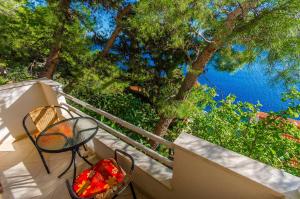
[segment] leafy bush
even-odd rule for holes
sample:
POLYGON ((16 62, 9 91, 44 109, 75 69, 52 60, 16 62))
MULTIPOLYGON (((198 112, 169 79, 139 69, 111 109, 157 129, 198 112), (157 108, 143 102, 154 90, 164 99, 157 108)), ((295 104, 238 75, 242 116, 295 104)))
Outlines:
POLYGON ((255 105, 248 103, 236 102, 235 96, 229 96, 223 101, 210 103, 210 112, 198 112, 198 114, 193 117, 190 123, 188 132, 194 135, 221 146, 278 168, 283 169, 292 174, 300 177, 299 161, 300 153, 300 144, 291 139, 287 139, 287 135, 296 139, 300 139, 300 130, 287 119, 299 115, 300 111, 300 105, 296 103, 299 99, 300 94, 297 90, 293 89, 285 96, 285 100, 290 100, 290 107, 285 111, 277 113, 270 113, 267 118, 261 120, 257 119, 257 114, 261 105, 255 105))
MULTIPOLYGON (((150 104, 142 102, 139 98, 136 97, 131 94, 118 93, 114 94, 92 93, 84 93, 88 95, 73 95, 80 99, 96 107, 106 111, 126 121, 151 132, 152 132, 156 123, 160 120, 158 115, 150 104)), ((82 108, 82 107, 74 105, 89 115, 94 117, 115 129, 125 134, 135 140, 148 146, 149 146, 149 140, 141 136, 140 135, 122 127, 107 119, 100 115, 82 108)))
POLYGON ((26 68, 18 67, 14 67, 16 68, 9 68, 11 69, 7 70, 7 74, 5 75, 0 76, 0 85, 6 84, 10 82, 18 82, 26 80, 29 80, 33 78, 26 68))

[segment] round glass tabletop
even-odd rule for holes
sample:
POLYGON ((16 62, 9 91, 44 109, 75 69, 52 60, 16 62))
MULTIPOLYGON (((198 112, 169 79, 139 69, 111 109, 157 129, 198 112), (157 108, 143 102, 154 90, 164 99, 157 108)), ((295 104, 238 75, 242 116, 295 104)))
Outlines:
POLYGON ((71 118, 63 120, 49 126, 37 136, 36 141, 37 146, 43 151, 51 153, 67 151, 80 146, 84 144, 93 138, 96 134, 98 130, 98 126, 97 122, 93 118, 87 117, 74 117, 76 118, 71 118))

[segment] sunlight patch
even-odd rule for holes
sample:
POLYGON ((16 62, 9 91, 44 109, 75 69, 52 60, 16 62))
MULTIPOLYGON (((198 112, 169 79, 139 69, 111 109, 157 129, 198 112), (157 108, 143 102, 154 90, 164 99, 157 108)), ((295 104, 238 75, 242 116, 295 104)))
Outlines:
POLYGON ((3 174, 5 180, 5 184, 4 184, 11 193, 14 199, 18 199, 29 198, 43 195, 29 172, 23 162, 20 162, 20 163, 4 171, 3 174))
POLYGON ((0 129, 0 152, 8 152, 15 151, 15 148, 13 147, 13 143, 15 140, 15 138, 10 134, 8 129, 5 127, 1 128, 0 129))

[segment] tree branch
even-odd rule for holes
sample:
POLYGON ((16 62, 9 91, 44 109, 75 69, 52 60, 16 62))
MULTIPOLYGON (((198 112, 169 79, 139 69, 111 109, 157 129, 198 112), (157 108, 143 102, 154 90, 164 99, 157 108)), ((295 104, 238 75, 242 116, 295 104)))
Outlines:
POLYGON ((197 80, 197 77, 203 72, 206 65, 211 59, 217 50, 226 42, 225 39, 230 35, 231 35, 234 30, 236 23, 236 22, 243 13, 247 13, 251 10, 249 9, 255 8, 258 2, 258 0, 250 0, 244 2, 238 6, 235 10, 228 14, 228 16, 225 22, 224 23, 224 29, 219 29, 221 30, 217 31, 212 42, 207 45, 202 52, 198 54, 195 60, 192 65, 191 70, 186 76, 180 88, 178 93, 175 98, 177 100, 183 100, 185 97, 187 92, 192 88, 194 84, 197 80))

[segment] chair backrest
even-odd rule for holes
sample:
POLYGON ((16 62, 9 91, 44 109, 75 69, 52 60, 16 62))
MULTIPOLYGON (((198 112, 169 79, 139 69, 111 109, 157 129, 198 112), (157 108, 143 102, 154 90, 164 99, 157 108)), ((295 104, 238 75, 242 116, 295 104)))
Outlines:
POLYGON ((39 132, 43 131, 46 127, 59 121, 59 116, 57 110, 54 106, 49 106, 45 107, 40 107, 30 112, 29 115, 36 127, 39 132))
POLYGON ((126 175, 132 175, 134 168, 134 161, 133 157, 124 151, 123 150, 115 149, 114 154, 114 158, 118 165, 119 166, 125 171, 126 175))
POLYGON ((135 164, 134 166, 134 161, 133 157, 124 151, 117 149, 116 149, 114 153, 114 158, 118 165, 125 173, 125 178, 123 184, 122 182, 120 187, 119 185, 117 188, 117 190, 115 190, 111 196, 113 198, 115 198, 123 192, 131 182, 132 181, 132 177, 134 170, 135 164))

